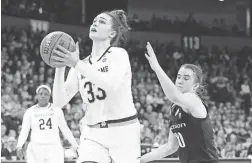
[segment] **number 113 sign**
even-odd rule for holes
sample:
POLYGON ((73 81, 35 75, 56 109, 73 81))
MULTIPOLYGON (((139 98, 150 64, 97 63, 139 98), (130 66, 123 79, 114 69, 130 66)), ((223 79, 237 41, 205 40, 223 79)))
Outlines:
POLYGON ((187 50, 188 49, 198 50, 200 47, 200 43, 201 39, 200 41, 200 36, 182 36, 182 39, 181 40, 183 48, 187 50))

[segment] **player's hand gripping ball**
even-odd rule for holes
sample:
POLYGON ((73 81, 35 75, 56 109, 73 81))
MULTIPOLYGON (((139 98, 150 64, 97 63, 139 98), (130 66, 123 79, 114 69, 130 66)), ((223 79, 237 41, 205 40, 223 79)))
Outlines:
POLYGON ((59 31, 54 31, 56 32, 52 32, 45 36, 40 45, 40 54, 45 63, 52 67, 63 67, 66 65, 60 64, 55 64, 55 62, 52 56, 58 55, 53 51, 58 47, 59 44, 62 48, 63 47, 69 51, 72 52, 76 51, 76 46, 74 41, 72 37, 66 33, 59 31))
POLYGON ((77 63, 80 61, 79 52, 79 44, 77 41, 76 46, 76 50, 73 52, 72 52, 68 50, 64 47, 60 45, 58 45, 56 49, 52 52, 56 54, 58 55, 53 55, 52 58, 54 61, 54 65, 61 65, 71 67, 76 67, 77 63))

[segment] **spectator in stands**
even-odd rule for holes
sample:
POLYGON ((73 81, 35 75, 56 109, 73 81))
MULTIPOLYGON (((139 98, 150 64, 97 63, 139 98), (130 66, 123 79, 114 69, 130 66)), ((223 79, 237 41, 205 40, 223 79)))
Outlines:
POLYGON ((247 77, 241 85, 241 89, 240 93, 242 97, 244 105, 245 112, 248 117, 250 111, 251 105, 251 97, 250 93, 251 95, 251 90, 249 84, 249 80, 247 77))
POLYGON ((146 112, 144 116, 146 116, 144 118, 148 120, 148 121, 151 125, 155 125, 157 122, 156 123, 157 119, 157 113, 155 112, 153 112, 153 107, 150 105, 148 105, 146 109, 146 112))
MULTIPOLYGON (((11 132, 15 132, 13 131, 17 132, 18 127, 21 123, 21 120, 17 118, 17 112, 16 108, 12 108, 12 110, 6 112, 5 116, 3 118, 9 133, 10 135, 10 130, 14 130, 11 132)), ((13 104, 12 107, 14 107, 17 105, 13 104)))
POLYGON ((4 156, 6 160, 17 160, 17 153, 15 147, 16 149, 17 140, 13 137, 9 137, 7 141, 7 147, 2 150, 4 151, 1 151, 1 155, 3 159, 4 156))
POLYGON ((17 136, 17 132, 14 130, 9 130, 9 132, 8 137, 12 137, 16 138, 17 136))
POLYGON ((227 143, 225 147, 225 148, 222 149, 221 153, 221 157, 224 158, 235 158, 235 150, 232 146, 231 143, 227 143))
POLYGON ((7 142, 8 136, 6 135, 7 131, 7 129, 6 125, 2 123, 1 126, 1 138, 3 145, 4 148, 5 146, 5 145, 7 142))

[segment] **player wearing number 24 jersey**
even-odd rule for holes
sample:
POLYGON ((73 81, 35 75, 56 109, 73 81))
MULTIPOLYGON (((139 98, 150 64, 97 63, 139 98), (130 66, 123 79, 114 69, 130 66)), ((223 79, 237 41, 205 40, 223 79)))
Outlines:
POLYGON ((186 64, 182 65, 178 72, 176 80, 175 85, 165 73, 160 66, 155 55, 154 51, 149 43, 147 43, 147 52, 146 57, 149 62, 151 67, 155 72, 167 97, 173 102, 170 119, 170 130, 169 135, 168 142, 160 147, 156 150, 145 155, 141 159, 141 163, 143 163, 162 158, 171 154, 179 150, 179 158, 182 163, 218 163, 218 159, 217 150, 215 146, 213 128, 211 124, 209 116, 207 107, 201 100, 198 95, 202 91, 203 75, 202 70, 198 66, 191 64, 186 64))
POLYGON ((47 85, 42 85, 37 88, 36 92, 38 99, 38 104, 34 105, 27 110, 24 115, 23 120, 21 132, 18 141, 17 148, 19 157, 22 157, 22 147, 26 140, 31 129, 31 140, 29 143, 27 150, 27 163, 64 163, 64 151, 60 141, 59 128, 63 134, 76 150, 78 145, 66 123, 63 112, 60 108, 50 103, 49 104, 51 90, 47 85))

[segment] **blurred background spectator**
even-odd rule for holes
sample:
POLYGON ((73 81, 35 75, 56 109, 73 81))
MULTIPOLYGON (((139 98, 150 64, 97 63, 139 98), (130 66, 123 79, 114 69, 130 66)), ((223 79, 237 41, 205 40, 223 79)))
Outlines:
POLYGON ((5 146, 3 149, 2 151, 1 149, 1 159, 6 160, 16 160, 18 159, 17 156, 16 148, 15 150, 17 143, 17 139, 16 141, 15 137, 10 136, 7 140, 6 148, 5 146))

